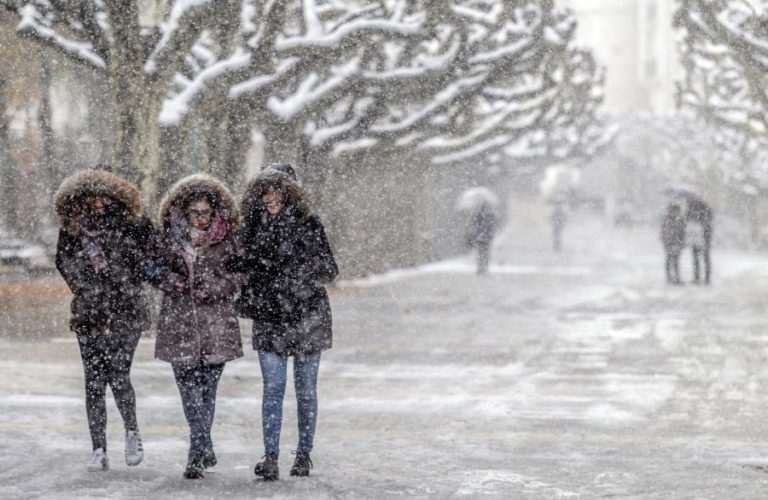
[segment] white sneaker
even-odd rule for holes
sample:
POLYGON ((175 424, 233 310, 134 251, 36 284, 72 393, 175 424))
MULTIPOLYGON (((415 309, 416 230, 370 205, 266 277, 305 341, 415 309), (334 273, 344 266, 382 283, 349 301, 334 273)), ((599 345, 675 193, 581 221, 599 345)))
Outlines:
POLYGON ((143 446, 140 434, 139 434, 138 430, 130 430, 126 432, 125 455, 125 461, 128 466, 134 466, 140 464, 143 458, 143 446))
POLYGON ((103 448, 97 448, 92 454, 87 466, 88 471, 94 472, 101 471, 105 471, 109 470, 109 466, 108 459, 106 453, 103 448))

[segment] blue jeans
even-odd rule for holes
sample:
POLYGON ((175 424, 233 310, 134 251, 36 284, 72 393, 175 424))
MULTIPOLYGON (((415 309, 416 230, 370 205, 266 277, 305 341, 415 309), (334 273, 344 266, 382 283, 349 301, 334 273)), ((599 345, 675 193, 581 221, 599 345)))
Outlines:
MULTIPOLYGON (((279 454, 279 445, 282 420, 282 409, 286 386, 288 358, 271 352, 258 351, 263 380, 262 419, 264 445, 266 454, 279 454)), ((308 453, 312 451, 317 418, 318 405, 317 400, 317 379, 321 353, 315 353, 308 355, 294 355, 294 384, 297 401, 299 440, 298 451, 308 453)))
POLYGON ((224 364, 212 365, 194 365, 172 364, 174 374, 181 397, 184 412, 190 431, 190 452, 201 455, 205 449, 212 449, 211 429, 213 424, 215 409, 215 402, 218 383, 224 368, 224 364))

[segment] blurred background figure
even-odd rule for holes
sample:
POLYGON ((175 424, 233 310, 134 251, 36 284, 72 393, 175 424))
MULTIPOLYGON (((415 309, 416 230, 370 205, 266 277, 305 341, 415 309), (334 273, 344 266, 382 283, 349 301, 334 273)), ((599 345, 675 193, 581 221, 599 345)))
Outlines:
POLYGON ((678 184, 663 190, 666 196, 672 199, 672 202, 685 207, 683 216, 687 234, 685 243, 691 245, 693 262, 693 283, 702 283, 702 266, 703 268, 703 284, 709 284, 711 276, 711 247, 713 227, 713 213, 712 209, 695 188, 686 184, 678 184))
POLYGON ((467 245, 475 250, 477 261, 477 274, 483 274, 488 271, 490 256, 490 247, 498 225, 498 217, 497 212, 500 204, 498 198, 490 189, 483 187, 475 187, 464 191, 460 197, 458 205, 459 210, 468 212, 470 214, 466 238, 467 245))
POLYGON ((698 196, 688 198, 685 217, 688 227, 696 227, 700 232, 701 237, 696 242, 696 246, 692 246, 692 250, 694 274, 694 283, 701 283, 701 266, 703 263, 703 282, 706 286, 710 283, 711 273, 711 261, 710 252, 711 248, 713 215, 711 207, 698 196))
POLYGON ((562 248, 562 235, 568 216, 568 209, 573 206, 581 181, 581 172, 574 164, 560 162, 549 165, 545 170, 539 186, 540 192, 547 204, 552 205, 552 210, 550 214, 550 219, 552 230, 552 247, 555 252, 560 252, 562 248))
POLYGON ((679 264, 680 254, 684 245, 686 234, 686 224, 681 214, 680 204, 675 203, 670 203, 667 207, 666 213, 662 220, 661 235, 662 242, 666 254, 665 267, 666 277, 667 283, 677 285, 682 284, 679 271, 679 264))
POLYGON ((552 210, 551 217, 553 244, 553 250, 556 252, 560 252, 562 247, 562 234, 567 218, 567 214, 565 202, 561 200, 556 201, 552 210))

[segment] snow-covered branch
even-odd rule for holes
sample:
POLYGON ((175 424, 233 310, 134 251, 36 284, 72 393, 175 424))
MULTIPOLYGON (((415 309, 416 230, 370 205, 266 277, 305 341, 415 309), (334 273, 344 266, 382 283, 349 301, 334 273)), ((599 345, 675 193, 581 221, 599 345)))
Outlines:
POLYGON ((42 44, 52 48, 72 59, 102 71, 106 68, 106 61, 96 53, 92 43, 72 40, 64 36, 55 30, 47 19, 31 4, 27 4, 19 9, 21 18, 16 31, 21 35, 36 40, 42 44))

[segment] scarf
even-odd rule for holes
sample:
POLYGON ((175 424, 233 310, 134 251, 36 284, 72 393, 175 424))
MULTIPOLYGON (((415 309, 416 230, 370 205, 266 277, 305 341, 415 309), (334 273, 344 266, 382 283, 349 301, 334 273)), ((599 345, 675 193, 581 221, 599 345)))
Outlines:
POLYGON ((228 218, 217 211, 213 216, 209 228, 202 230, 195 228, 189 223, 185 213, 180 208, 172 208, 171 215, 170 233, 173 237, 182 247, 181 255, 185 263, 188 273, 188 281, 191 288, 194 284, 195 278, 194 265, 199 249, 219 243, 225 239, 229 233, 229 223, 228 218))

